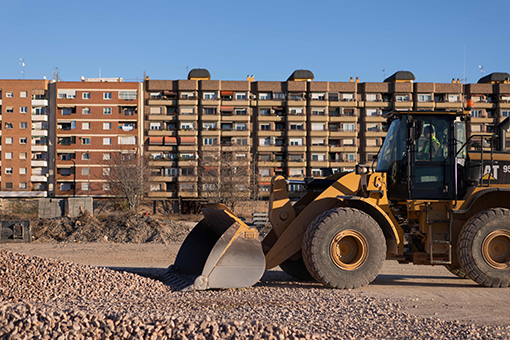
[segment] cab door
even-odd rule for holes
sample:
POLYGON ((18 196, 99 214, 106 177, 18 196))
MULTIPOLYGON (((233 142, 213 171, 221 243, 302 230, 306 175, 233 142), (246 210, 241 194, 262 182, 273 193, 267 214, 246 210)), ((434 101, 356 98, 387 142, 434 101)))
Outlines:
POLYGON ((412 199, 453 199, 455 191, 452 161, 452 131, 453 122, 451 118, 447 116, 414 116, 414 143, 412 147, 411 158, 411 165, 410 191, 412 199))

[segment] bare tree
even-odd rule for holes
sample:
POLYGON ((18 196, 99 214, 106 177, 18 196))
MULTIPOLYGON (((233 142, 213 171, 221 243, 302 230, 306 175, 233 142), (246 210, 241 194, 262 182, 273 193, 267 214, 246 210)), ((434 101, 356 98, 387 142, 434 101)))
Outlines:
POLYGON ((110 159, 104 161, 102 178, 107 184, 111 193, 117 197, 125 199, 127 203, 129 210, 133 211, 137 211, 141 198, 149 191, 150 187, 151 175, 150 162, 149 158, 140 154, 139 152, 133 151, 127 151, 119 151, 111 153, 110 159))
POLYGON ((250 199, 251 191, 250 187, 252 175, 252 171, 249 159, 249 148, 242 146, 229 144, 210 148, 208 150, 204 150, 199 158, 198 175, 200 180, 199 187, 201 197, 206 199, 211 203, 220 203, 224 204, 231 209, 234 209, 236 203, 250 199))

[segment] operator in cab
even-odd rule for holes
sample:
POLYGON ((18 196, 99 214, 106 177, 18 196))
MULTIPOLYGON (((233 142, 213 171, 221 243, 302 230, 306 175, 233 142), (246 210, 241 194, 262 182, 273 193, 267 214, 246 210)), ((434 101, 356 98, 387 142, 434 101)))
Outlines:
POLYGON ((417 159, 424 160, 435 158, 439 149, 441 145, 439 141, 436 137, 432 125, 429 125, 424 128, 423 135, 425 139, 423 146, 417 155, 417 159))

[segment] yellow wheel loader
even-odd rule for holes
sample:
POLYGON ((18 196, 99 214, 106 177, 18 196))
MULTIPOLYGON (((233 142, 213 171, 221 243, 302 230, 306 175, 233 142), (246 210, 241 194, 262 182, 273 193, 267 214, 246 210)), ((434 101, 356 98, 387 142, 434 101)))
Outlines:
POLYGON ((265 271, 278 266, 295 278, 315 280, 330 288, 355 288, 369 284, 378 274, 384 259, 424 265, 443 265, 459 277, 471 279, 486 287, 508 287, 510 283, 510 153, 506 151, 506 131, 510 124, 508 119, 497 125, 494 135, 468 135, 469 111, 396 111, 388 114, 388 132, 377 159, 377 166, 358 165, 354 172, 336 174, 307 183, 305 195, 292 205, 288 195, 286 178, 279 176, 272 179, 269 206, 269 218, 272 228, 261 242, 257 230, 248 226, 222 204, 208 205, 203 209, 204 218, 190 233, 182 245, 175 262, 168 270, 167 282, 179 288, 200 290, 214 288, 248 287, 256 283, 265 271))

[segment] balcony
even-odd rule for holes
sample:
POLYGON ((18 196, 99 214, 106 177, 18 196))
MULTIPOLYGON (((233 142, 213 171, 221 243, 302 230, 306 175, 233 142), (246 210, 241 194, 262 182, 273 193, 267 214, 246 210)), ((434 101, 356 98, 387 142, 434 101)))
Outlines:
POLYGON ((48 178, 44 175, 32 175, 31 178, 31 182, 47 182, 48 180, 48 178))
POLYGON ((46 130, 33 129, 32 131, 31 129, 31 136, 48 136, 48 131, 46 130))
POLYGON ((46 152, 48 151, 48 147, 47 145, 37 144, 32 144, 31 149, 31 151, 40 152, 46 152))
POLYGON ((151 191, 153 192, 149 192, 148 195, 151 198, 171 198, 178 197, 177 192, 175 191, 151 191))
POLYGON ((31 160, 31 166, 34 167, 47 167, 48 165, 46 160, 31 160))
POLYGON ((31 101, 32 106, 48 106, 48 100, 46 99, 32 99, 32 103, 31 101))
POLYGON ((48 116, 45 114, 32 114, 32 122, 47 122, 48 120, 48 116))

